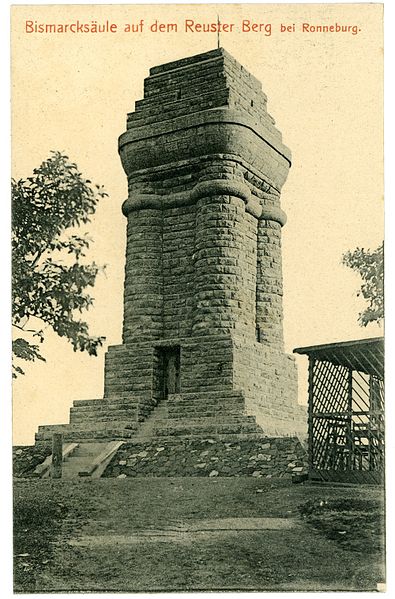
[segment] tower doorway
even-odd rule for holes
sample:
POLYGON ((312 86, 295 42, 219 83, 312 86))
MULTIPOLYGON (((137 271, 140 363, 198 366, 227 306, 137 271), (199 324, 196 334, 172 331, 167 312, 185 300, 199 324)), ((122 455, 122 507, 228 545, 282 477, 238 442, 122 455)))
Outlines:
POLYGON ((180 393, 180 349, 179 345, 174 347, 166 347, 158 349, 159 355, 160 381, 161 391, 161 398, 166 400, 170 394, 180 393))

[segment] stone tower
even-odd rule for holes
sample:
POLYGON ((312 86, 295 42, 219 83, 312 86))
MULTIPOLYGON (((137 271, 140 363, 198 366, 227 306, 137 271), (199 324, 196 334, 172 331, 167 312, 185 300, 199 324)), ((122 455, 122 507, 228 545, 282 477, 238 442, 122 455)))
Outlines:
MULTIPOLYGON (((106 356, 104 400, 92 400, 107 406, 107 425, 102 434, 119 438, 134 435, 134 422, 143 421, 159 402, 167 400, 168 416, 159 426, 158 434, 168 435, 250 433, 260 431, 253 417, 267 435, 290 435, 305 429, 303 410, 297 404, 297 383, 294 359, 283 352, 281 232, 287 218, 280 206, 280 193, 291 164, 291 155, 266 108, 267 99, 258 80, 223 49, 216 50, 152 68, 144 84, 144 99, 136 102, 135 111, 127 116, 127 129, 119 138, 119 152, 128 181, 128 196, 122 208, 127 221, 127 244, 124 301, 123 344, 109 348, 106 356)), ((79 421, 78 411, 96 410, 94 402, 78 401, 72 409, 71 423, 79 421)))

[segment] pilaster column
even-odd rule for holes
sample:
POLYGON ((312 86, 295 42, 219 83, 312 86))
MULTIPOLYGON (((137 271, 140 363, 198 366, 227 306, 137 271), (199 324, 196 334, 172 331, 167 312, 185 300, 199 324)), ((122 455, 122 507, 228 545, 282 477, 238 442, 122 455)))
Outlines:
POLYGON ((237 181, 219 179, 200 183, 196 186, 192 193, 197 202, 194 262, 195 274, 195 304, 193 324, 193 334, 201 335, 226 334, 234 332, 240 322, 243 308, 243 262, 242 258, 243 246, 243 232, 242 228, 245 211, 245 203, 249 196, 249 190, 244 184, 237 181))
POLYGON ((162 224, 163 218, 161 209, 145 208, 128 211, 126 263, 125 272, 123 339, 124 343, 160 338, 162 329, 163 288, 162 261, 162 224))
POLYGON ((281 247, 281 228, 286 220, 285 213, 278 207, 263 207, 261 216, 258 221, 257 250, 257 274, 256 297, 256 319, 257 337, 260 342, 283 351, 283 304, 282 299, 283 293, 281 247))

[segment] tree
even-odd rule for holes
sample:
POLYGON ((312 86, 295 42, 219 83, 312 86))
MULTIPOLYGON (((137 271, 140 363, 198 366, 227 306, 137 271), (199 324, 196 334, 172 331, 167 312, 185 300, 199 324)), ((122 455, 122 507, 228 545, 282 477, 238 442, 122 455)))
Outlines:
MULTIPOLYGON (((101 186, 92 184, 89 180, 83 178, 76 165, 60 152, 52 152, 50 157, 33 170, 33 175, 25 180, 12 180, 12 315, 13 327, 19 331, 13 342, 13 355, 23 360, 46 360, 40 353, 39 343, 44 342, 44 329, 51 327, 59 336, 64 337, 71 343, 74 350, 86 351, 91 355, 97 355, 97 348, 103 344, 104 337, 90 336, 87 323, 79 319, 79 315, 93 304, 93 299, 85 290, 94 285, 97 273, 103 269, 94 262, 87 264, 82 262, 91 241, 87 234, 79 235, 76 230, 80 225, 89 223, 99 199, 107 195, 101 186)), ((13 365, 13 376, 24 373, 21 367, 13 365)))
POLYGON ((361 289, 357 292, 368 302, 368 306, 359 315, 358 319, 362 327, 372 322, 381 322, 384 316, 384 242, 376 250, 364 250, 364 248, 357 248, 353 251, 349 251, 344 254, 342 260, 344 264, 353 270, 359 273, 362 279, 361 289))

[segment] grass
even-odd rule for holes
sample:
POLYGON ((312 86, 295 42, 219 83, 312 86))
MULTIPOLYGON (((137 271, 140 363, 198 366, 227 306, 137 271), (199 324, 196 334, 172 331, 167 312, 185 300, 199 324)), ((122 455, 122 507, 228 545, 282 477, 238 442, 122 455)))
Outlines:
POLYGON ((313 499, 300 506, 301 515, 308 523, 323 534, 326 538, 334 540, 344 548, 355 552, 371 554, 384 552, 384 511, 382 502, 372 499, 339 498, 341 499, 321 500, 313 499))
MULTIPOLYGON (((368 514, 379 514, 382 522, 382 495, 379 489, 364 487, 325 487, 302 485, 297 486, 281 480, 266 480, 247 478, 107 479, 74 481, 20 480, 15 485, 16 518, 15 523, 15 553, 30 555, 16 558, 15 591, 29 592, 96 591, 130 592, 134 591, 211 590, 376 590, 377 582, 383 582, 382 534, 372 534, 372 527, 360 528, 375 550, 363 551, 346 543, 343 535, 331 536, 328 521, 332 522, 332 529, 344 528, 347 520, 348 532, 357 523, 364 526, 368 514), (137 531, 167 526, 199 519, 232 518, 236 517, 270 517, 295 519, 297 527, 286 530, 243 531, 180 542, 151 542, 129 545, 112 541, 119 535, 131 535, 137 531), (85 547, 70 544, 68 540, 105 535, 109 542, 85 547), (23 573, 23 563, 30 564, 30 570, 23 573)), ((373 529, 378 521, 373 518, 371 522, 373 529)))
POLYGON ((68 510, 57 494, 54 488, 49 496, 44 498, 39 496, 16 492, 14 496, 14 553, 15 557, 14 570, 14 580, 16 588, 34 588, 36 573, 49 562, 53 555, 51 542, 60 532, 62 520, 66 515, 68 510))

